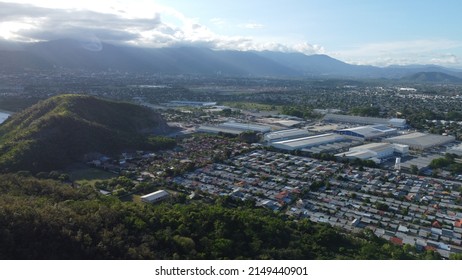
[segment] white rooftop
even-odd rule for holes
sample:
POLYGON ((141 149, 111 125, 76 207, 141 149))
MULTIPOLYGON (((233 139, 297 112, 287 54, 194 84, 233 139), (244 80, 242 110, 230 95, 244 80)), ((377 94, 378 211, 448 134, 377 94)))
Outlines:
POLYGON ((340 134, 342 132, 349 132, 356 133, 360 135, 362 135, 366 138, 380 137, 389 134, 395 133, 397 129, 386 127, 388 126, 382 125, 369 125, 367 126, 363 126, 339 130, 340 134))
POLYGON ((418 146, 424 148, 446 144, 451 142, 455 140, 455 136, 445 136, 434 134, 430 134, 418 132, 402 135, 386 139, 387 142, 402 144, 408 145, 412 147, 418 146))
POLYGON ((268 126, 253 124, 249 123, 231 122, 226 122, 220 125, 220 126, 234 129, 247 130, 262 132, 267 132, 271 131, 271 128, 268 126))
POLYGON ((300 129, 286 129, 288 130, 283 130, 272 132, 265 134, 265 140, 271 141, 272 140, 277 139, 294 137, 299 136, 301 137, 310 135, 308 134, 310 133, 306 130, 300 129))
POLYGON ((163 198, 169 196, 169 194, 167 191, 163 190, 158 190, 160 191, 152 192, 152 193, 141 196, 141 200, 146 201, 150 201, 148 202, 154 201, 158 199, 163 198))
POLYGON ((376 152, 386 150, 392 148, 392 144, 388 143, 370 143, 368 144, 362 145, 352 148, 350 148, 350 151, 371 150, 376 152))
POLYGON ((335 134, 329 133, 330 134, 325 134, 306 137, 289 140, 281 141, 272 144, 276 147, 294 149, 304 148, 309 146, 313 146, 320 145, 326 143, 341 141, 346 140, 343 136, 335 134))

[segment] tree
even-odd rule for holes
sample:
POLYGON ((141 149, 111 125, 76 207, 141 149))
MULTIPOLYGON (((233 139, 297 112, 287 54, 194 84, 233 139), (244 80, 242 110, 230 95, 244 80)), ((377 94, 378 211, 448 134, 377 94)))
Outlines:
POLYGON ((382 211, 387 211, 389 210, 389 206, 387 204, 379 202, 376 202, 375 204, 375 208, 382 211))
POLYGON ((411 174, 413 174, 417 175, 419 171, 419 167, 418 169, 417 165, 412 164, 411 166, 410 164, 410 170, 411 174))

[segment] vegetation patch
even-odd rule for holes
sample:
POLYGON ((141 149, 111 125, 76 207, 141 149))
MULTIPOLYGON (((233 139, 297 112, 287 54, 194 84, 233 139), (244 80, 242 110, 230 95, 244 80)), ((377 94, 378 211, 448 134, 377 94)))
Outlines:
POLYGON ((119 153, 124 150, 139 149, 154 150, 174 146, 174 139, 154 138, 150 136, 168 128, 160 115, 147 108, 127 103, 110 101, 82 95, 62 95, 48 99, 12 116, 0 126, 0 171, 9 171, 28 170, 34 172, 47 171, 64 168, 70 164, 83 159, 84 155, 90 153, 99 153, 111 155, 119 153))
POLYGON ((73 169, 69 172, 68 173, 71 181, 73 181, 79 184, 89 184, 93 186, 97 182, 104 180, 111 179, 117 177, 117 175, 100 169, 88 167, 83 167, 81 168, 77 168, 73 169))

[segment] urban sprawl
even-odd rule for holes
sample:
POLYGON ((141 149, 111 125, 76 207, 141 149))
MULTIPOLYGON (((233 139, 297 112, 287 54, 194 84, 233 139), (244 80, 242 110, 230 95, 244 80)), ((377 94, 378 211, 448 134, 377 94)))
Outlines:
MULTIPOLYGON (((184 191, 191 197, 230 197, 237 200, 250 201, 257 206, 284 213, 296 219, 307 218, 314 222, 327 223, 350 232, 359 232, 367 228, 378 236, 398 245, 409 244, 421 250, 434 250, 447 259, 451 253, 462 253, 462 210, 461 206, 462 176, 445 172, 445 179, 430 177, 428 166, 433 159, 444 157, 447 152, 459 154, 461 150, 453 136, 424 133, 412 131, 403 119, 386 119, 340 115, 327 113, 321 122, 308 124, 301 119, 289 116, 257 116, 250 114, 241 119, 219 118, 207 124, 180 124, 188 129, 175 133, 184 150, 125 157, 119 162, 109 164, 98 160, 98 165, 122 174, 137 174, 138 181, 155 180, 160 176, 166 178, 173 191, 184 191), (250 145, 245 143, 204 137, 191 140, 187 137, 198 133, 234 136, 252 132, 260 136, 261 141, 250 145), (180 165, 188 165, 189 169, 175 175, 173 161, 180 165), (205 150, 211 153, 191 160, 191 151, 205 150), (354 164, 355 160, 373 162, 375 168, 354 164), (315 159, 319 154, 329 154, 338 160, 315 159), (163 171, 153 173, 153 166, 163 166, 163 171), (411 174, 411 168, 419 169, 419 174, 411 174), (218 161, 210 158, 222 155, 218 161), (220 148, 229 155, 224 157, 220 148)), ((168 192, 161 190, 140 197, 142 201, 154 203, 168 197, 168 192)), ((163 105, 168 106, 184 106, 215 107, 215 103, 178 101, 163 105)))

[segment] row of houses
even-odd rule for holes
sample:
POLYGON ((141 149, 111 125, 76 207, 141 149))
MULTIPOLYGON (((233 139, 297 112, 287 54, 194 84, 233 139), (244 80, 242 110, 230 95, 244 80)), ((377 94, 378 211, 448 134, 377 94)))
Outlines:
POLYGON ((286 214, 297 217, 306 217, 316 222, 326 222, 349 231, 358 231, 369 227, 379 236, 396 243, 408 244, 436 250, 446 257, 451 253, 460 251, 462 229, 461 187, 460 183, 370 168, 359 170, 342 163, 321 161, 314 159, 261 150, 235 157, 222 164, 213 164, 180 177, 174 178, 176 182, 194 191, 199 190, 212 195, 227 195, 243 200, 252 199, 260 206, 275 210, 287 209, 286 214), (314 184, 318 186, 318 191, 311 188, 314 184))

